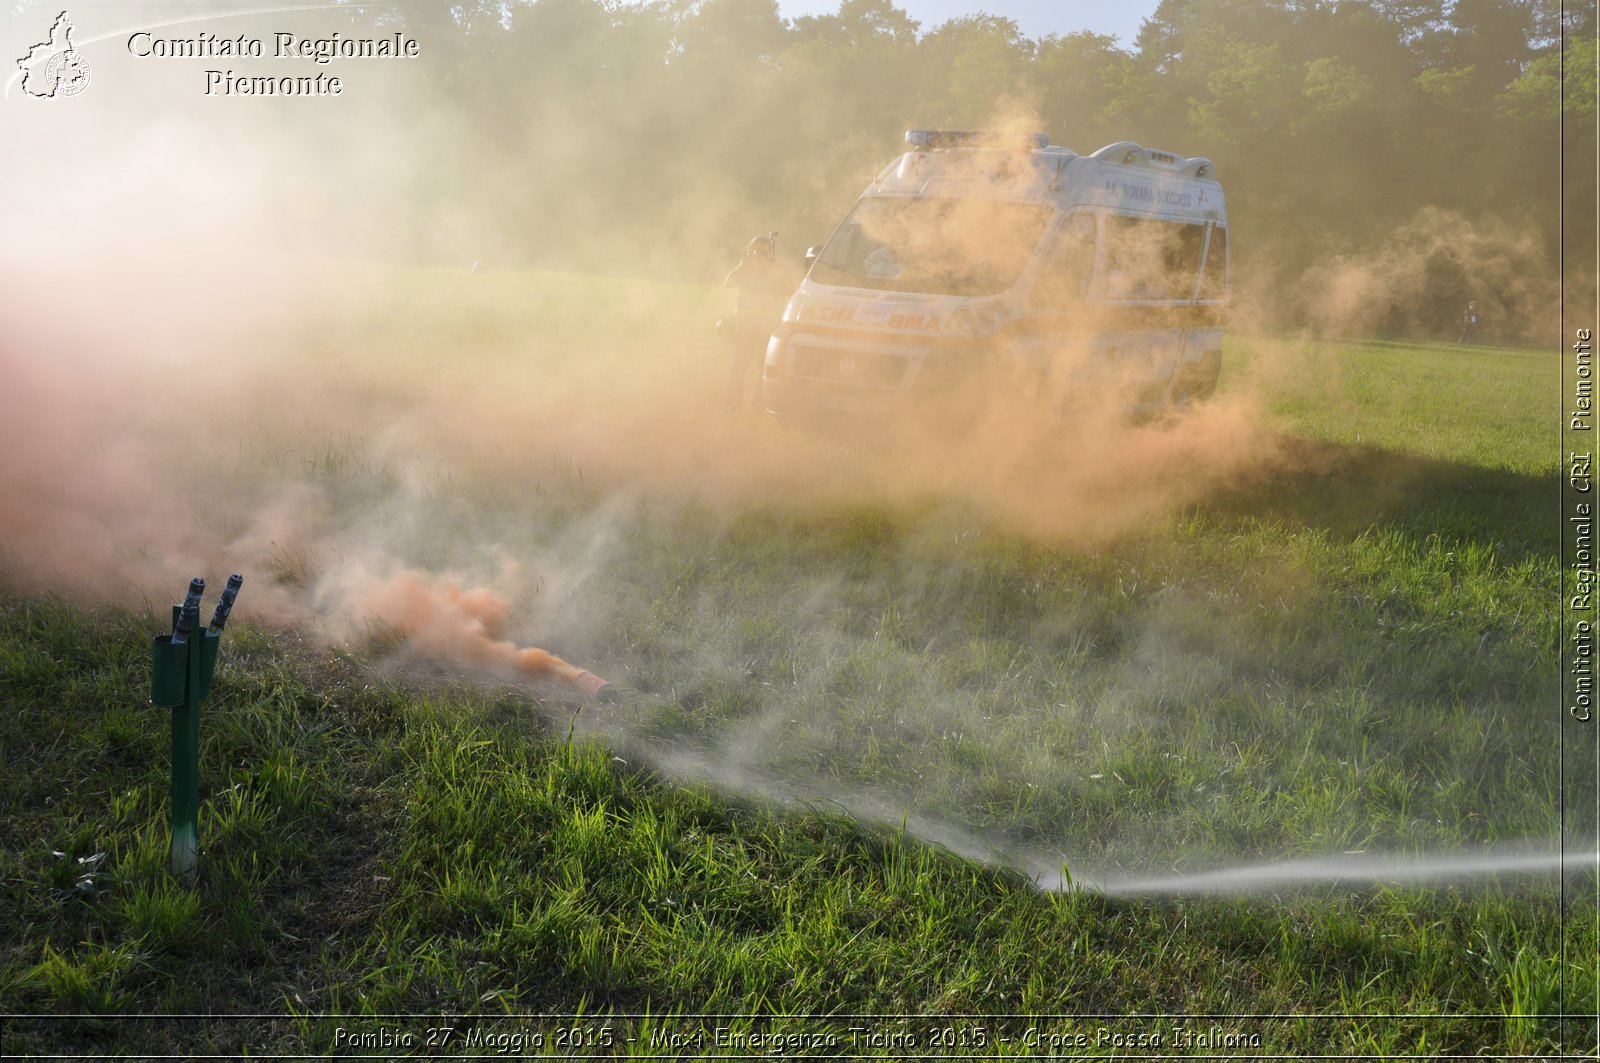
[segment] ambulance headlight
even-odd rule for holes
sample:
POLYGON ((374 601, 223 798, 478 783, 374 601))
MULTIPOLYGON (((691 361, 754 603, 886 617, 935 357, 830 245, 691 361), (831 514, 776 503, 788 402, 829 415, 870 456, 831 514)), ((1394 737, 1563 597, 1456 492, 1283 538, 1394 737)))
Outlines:
POLYGON ((787 323, 794 323, 798 321, 804 306, 808 299, 807 293, 802 290, 797 290, 786 305, 782 315, 782 322, 787 323))
POLYGON ((988 335, 1000 327, 1008 319, 1004 300, 988 300, 990 301, 964 303, 948 316, 945 329, 953 335, 972 337, 988 335))

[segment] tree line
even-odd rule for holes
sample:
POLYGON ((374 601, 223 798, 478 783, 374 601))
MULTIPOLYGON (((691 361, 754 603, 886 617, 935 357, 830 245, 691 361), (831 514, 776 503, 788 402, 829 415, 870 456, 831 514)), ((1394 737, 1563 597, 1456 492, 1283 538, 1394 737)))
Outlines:
POLYGON ((1486 335, 1511 343, 1546 335, 1557 302, 1561 181, 1577 203, 1594 184, 1595 30, 1593 8, 1564 17, 1558 0, 1163 0, 1131 43, 1088 32, 1027 38, 1012 20, 979 13, 927 27, 888 0, 842 0, 836 14, 783 19, 774 0, 665 0, 636 6, 600 0, 461 0, 451 6, 408 0, 391 10, 437 54, 436 110, 416 142, 411 205, 442 221, 421 230, 419 251, 455 254, 479 246, 498 261, 714 278, 754 232, 779 229, 787 254, 822 241, 870 177, 901 149, 902 130, 1023 122, 1083 154, 1117 139, 1213 159, 1230 201, 1237 303, 1267 326, 1419 337, 1449 334, 1469 298, 1479 301, 1486 335))

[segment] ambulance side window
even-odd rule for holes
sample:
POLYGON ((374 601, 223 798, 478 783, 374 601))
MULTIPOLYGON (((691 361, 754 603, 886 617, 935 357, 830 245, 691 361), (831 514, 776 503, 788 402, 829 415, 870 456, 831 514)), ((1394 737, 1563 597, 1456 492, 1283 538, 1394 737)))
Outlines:
POLYGON ((1199 284, 1206 225, 1127 216, 1110 216, 1106 219, 1105 248, 1105 288, 1108 299, 1140 301, 1186 301, 1194 299, 1199 284))
POLYGON ((1063 223, 1040 267, 1033 289, 1032 301, 1035 308, 1042 310, 1063 310, 1086 299, 1094 268, 1096 226, 1093 214, 1080 212, 1069 216, 1063 223))

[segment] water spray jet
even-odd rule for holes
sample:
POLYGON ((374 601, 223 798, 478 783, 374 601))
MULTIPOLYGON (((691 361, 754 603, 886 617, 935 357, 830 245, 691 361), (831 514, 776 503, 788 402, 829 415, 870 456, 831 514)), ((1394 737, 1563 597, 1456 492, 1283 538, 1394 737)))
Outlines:
POLYGON ((1349 854, 1237 866, 1197 872, 1130 878, 1094 878, 1062 872, 1054 882, 1043 876, 1037 880, 1043 889, 1068 891, 1082 889, 1113 896, 1152 896, 1254 894, 1322 885, 1353 888, 1385 884, 1437 884, 1507 875, 1600 874, 1600 851, 1583 853, 1537 852, 1489 849, 1455 851, 1439 854, 1349 854))

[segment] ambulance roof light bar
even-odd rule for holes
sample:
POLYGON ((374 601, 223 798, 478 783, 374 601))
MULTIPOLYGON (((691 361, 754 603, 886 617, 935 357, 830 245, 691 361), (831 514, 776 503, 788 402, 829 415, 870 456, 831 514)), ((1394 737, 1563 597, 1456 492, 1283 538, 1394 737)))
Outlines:
POLYGON ((1031 150, 1041 150, 1049 145, 1048 134, 1036 133, 1018 137, 986 131, 919 130, 907 130, 904 135, 906 145, 918 151, 965 147, 987 147, 991 148, 1016 146, 1031 150))

